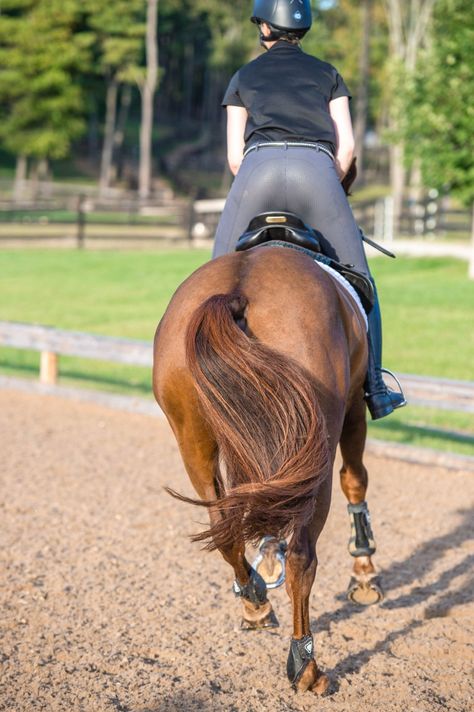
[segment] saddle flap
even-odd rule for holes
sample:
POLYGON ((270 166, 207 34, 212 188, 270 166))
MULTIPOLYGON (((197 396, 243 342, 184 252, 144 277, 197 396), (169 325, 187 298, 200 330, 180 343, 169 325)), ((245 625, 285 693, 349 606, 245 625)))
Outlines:
POLYGON ((316 231, 304 223, 301 219, 291 212, 272 212, 261 213, 251 220, 246 230, 239 239, 236 246, 236 251, 242 251, 262 244, 269 241, 276 240, 290 243, 318 253, 322 251, 321 250, 316 231))

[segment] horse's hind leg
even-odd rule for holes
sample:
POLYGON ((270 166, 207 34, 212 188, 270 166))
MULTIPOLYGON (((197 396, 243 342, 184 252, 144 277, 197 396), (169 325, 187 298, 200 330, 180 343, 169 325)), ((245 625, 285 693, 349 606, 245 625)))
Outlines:
POLYGON ((354 558, 353 575, 349 584, 348 597, 353 601, 362 605, 369 605, 380 601, 384 596, 372 560, 372 556, 375 551, 375 547, 366 500, 366 493, 368 485, 368 475, 362 459, 365 445, 367 427, 366 423, 364 402, 360 398, 348 412, 346 416, 340 441, 340 446, 343 462, 340 473, 342 489, 349 503, 348 509, 351 520, 351 535, 349 543, 349 552, 354 558))
MULTIPOLYGON (((197 410, 192 408, 192 394, 189 394, 187 412, 180 411, 180 417, 174 420, 171 414, 174 409, 167 408, 168 415, 172 424, 185 467, 195 491, 202 500, 209 501, 218 500, 218 484, 216 476, 218 471, 218 453, 216 441, 197 410)), ((231 546, 227 548, 220 547, 219 550, 223 557, 233 568, 235 577, 233 590, 236 595, 242 598, 243 610, 242 629, 253 629, 279 626, 278 622, 266 594, 266 585, 261 576, 255 573, 245 557, 245 545, 243 540, 233 541, 231 546)), ((211 526, 217 523, 221 515, 217 508, 210 507, 209 514, 211 526)))
POLYGON ((311 589, 315 578, 317 566, 316 545, 317 540, 326 520, 330 502, 331 477, 328 477, 318 496, 318 503, 314 519, 311 525, 295 531, 288 546, 286 588, 292 603, 293 613, 293 633, 287 665, 287 675, 290 682, 295 689, 301 692, 309 690, 318 694, 324 693, 327 689, 329 682, 328 678, 318 669, 314 656, 313 640, 310 627, 309 600, 311 589))

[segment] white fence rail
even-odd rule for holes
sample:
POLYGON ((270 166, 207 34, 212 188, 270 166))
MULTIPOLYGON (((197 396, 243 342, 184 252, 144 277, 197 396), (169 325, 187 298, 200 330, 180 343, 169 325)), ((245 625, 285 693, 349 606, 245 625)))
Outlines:
MULTIPOLYGON (((40 383, 52 385, 57 383, 59 372, 59 356, 66 355, 146 367, 151 367, 153 359, 151 343, 146 341, 123 339, 72 331, 61 330, 46 326, 0 321, 0 345, 10 347, 37 351, 41 353, 40 370, 40 383)), ((405 374, 398 374, 410 403, 416 406, 474 413, 474 382, 462 381, 405 374)))

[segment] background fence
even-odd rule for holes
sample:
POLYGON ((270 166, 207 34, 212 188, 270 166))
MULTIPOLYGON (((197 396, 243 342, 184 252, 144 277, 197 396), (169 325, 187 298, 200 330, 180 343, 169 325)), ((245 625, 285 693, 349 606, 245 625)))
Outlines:
MULTIPOLYGON (((59 358, 62 354, 140 366, 151 367, 153 362, 152 345, 145 341, 117 338, 56 329, 39 325, 0 321, 0 345, 41 352, 39 382, 50 385, 56 385, 59 374, 59 358)), ((412 405, 438 409, 474 413, 474 382, 462 381, 405 374, 397 374, 402 380, 407 397, 412 405)))
POLYGON ((143 203, 133 194, 107 198, 92 197, 82 194, 22 202, 0 201, 0 246, 37 246, 44 245, 70 247, 106 247, 110 243, 134 244, 144 246, 160 241, 170 240, 177 242, 188 240, 190 234, 191 202, 183 199, 161 200, 155 203, 143 203))
MULTIPOLYGON (((225 201, 221 199, 195 201, 189 198, 178 198, 170 192, 163 191, 154 201, 141 202, 136 193, 113 191, 106 197, 99 197, 94 190, 81 187, 80 193, 75 186, 70 186, 53 195, 53 189, 44 191, 40 198, 17 201, 0 198, 0 247, 34 246, 89 247, 127 246, 150 247, 171 241, 173 244, 188 243, 198 244, 213 237, 225 201)), ((452 207, 448 199, 433 192, 420 201, 406 200, 400 223, 396 231, 393 224, 393 203, 391 197, 352 202, 355 218, 365 233, 377 240, 389 242, 396 237, 423 237, 429 239, 468 240, 471 232, 471 216, 469 212, 452 207)))

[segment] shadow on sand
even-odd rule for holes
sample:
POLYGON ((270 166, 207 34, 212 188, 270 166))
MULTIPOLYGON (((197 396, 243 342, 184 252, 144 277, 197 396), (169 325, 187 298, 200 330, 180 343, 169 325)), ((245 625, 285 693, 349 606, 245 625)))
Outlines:
MULTIPOLYGON (((442 572, 436 580, 423 586, 414 586, 410 592, 396 597, 390 597, 379 606, 383 609, 393 610, 408 609, 425 602, 429 605, 424 610, 422 619, 416 618, 396 630, 391 631, 384 639, 379 641, 373 646, 349 655, 338 663, 334 670, 335 677, 339 679, 360 671, 373 655, 383 652, 387 653, 394 641, 405 636, 423 624, 424 620, 448 616, 453 606, 474 601, 474 576, 470 577, 461 587, 449 590, 450 586, 460 577, 473 570, 474 554, 467 554, 459 563, 442 572)), ((462 518, 458 526, 450 532, 432 539, 417 547, 411 555, 402 561, 397 562, 382 572, 384 589, 386 593, 416 581, 429 573, 446 552, 459 548, 466 542, 474 540, 474 509, 458 511, 462 518)), ((361 613, 365 608, 347 602, 336 611, 325 614, 312 622, 314 631, 328 630, 331 623, 346 620, 361 613)), ((331 692, 337 691, 339 685, 334 682, 331 692)))

